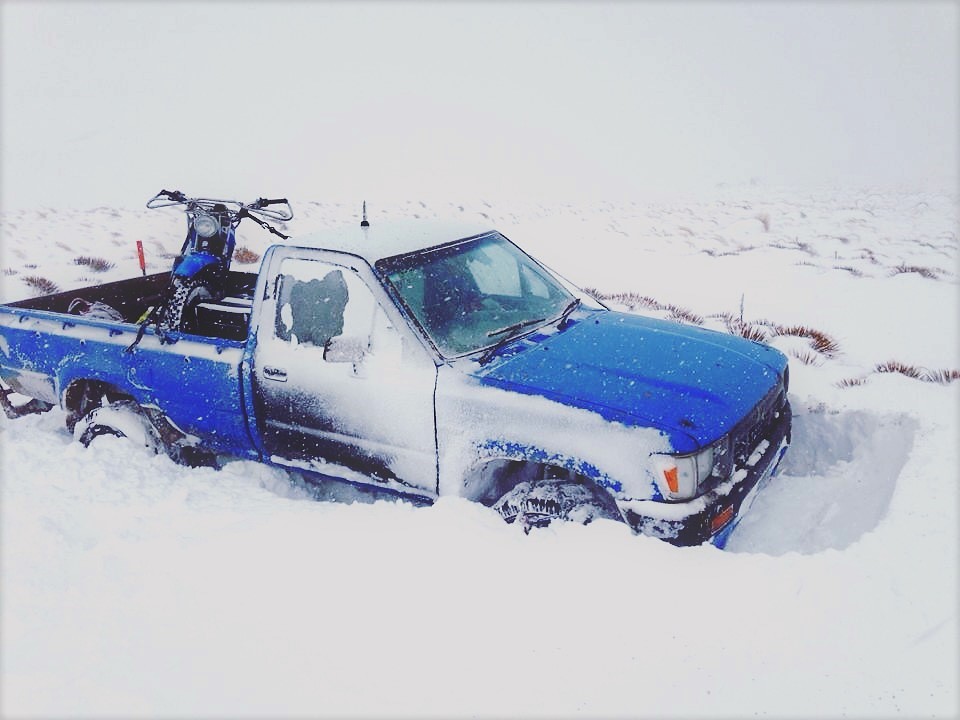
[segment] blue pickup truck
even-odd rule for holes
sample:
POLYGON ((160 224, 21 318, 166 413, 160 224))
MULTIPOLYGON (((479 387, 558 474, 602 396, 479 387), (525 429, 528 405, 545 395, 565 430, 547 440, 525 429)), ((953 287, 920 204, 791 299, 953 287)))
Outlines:
POLYGON ((253 459, 313 475, 339 478, 430 503, 440 496, 461 496, 492 506, 507 520, 529 528, 562 519, 584 522, 606 517, 681 546, 709 541, 722 548, 761 480, 774 473, 790 439, 789 373, 785 355, 768 346, 726 334, 610 310, 539 263, 498 231, 486 228, 414 223, 347 228, 274 245, 265 253, 258 273, 228 272, 220 297, 198 299, 183 330, 164 333, 138 324, 171 282, 167 272, 0 305, 0 371, 5 409, 12 410, 10 392, 27 397, 30 411, 62 407, 69 430, 86 445, 105 433, 128 437, 185 464, 212 464, 229 457, 253 459))

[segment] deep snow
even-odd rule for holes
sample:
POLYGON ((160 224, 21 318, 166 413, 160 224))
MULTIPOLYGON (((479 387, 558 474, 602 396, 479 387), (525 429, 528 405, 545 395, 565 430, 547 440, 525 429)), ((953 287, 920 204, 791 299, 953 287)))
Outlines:
MULTIPOLYGON (((698 716, 949 716, 959 713, 957 631, 959 381, 941 384, 875 370, 889 360, 934 371, 960 369, 958 198, 943 194, 839 189, 817 193, 750 187, 719 189, 710 196, 614 205, 370 202, 370 220, 458 215, 487 220, 573 282, 593 289, 615 307, 665 317, 698 316, 705 326, 723 329, 741 317, 791 356, 794 441, 781 472, 759 495, 724 552, 707 547, 678 549, 603 520, 586 527, 562 523, 526 536, 487 508, 451 498, 426 508, 372 499, 345 486, 311 492, 294 476, 253 462, 233 462, 221 471, 183 468, 107 437, 85 450, 66 433, 60 411, 0 424, 2 448, 0 711, 9 716, 698 716), (825 333, 837 346, 814 349, 809 338, 781 331, 799 325, 825 333)), ((138 273, 134 242, 144 239, 152 271, 166 267, 183 237, 178 213, 101 207, 93 210, 45 209, 2 213, 3 301, 29 296, 40 277, 67 289, 138 273), (115 266, 96 273, 90 258, 106 259, 115 266)), ((286 229, 296 234, 357 220, 358 208, 292 199, 297 217, 286 229)), ((261 254, 272 238, 253 225, 241 229, 241 245, 261 254)))

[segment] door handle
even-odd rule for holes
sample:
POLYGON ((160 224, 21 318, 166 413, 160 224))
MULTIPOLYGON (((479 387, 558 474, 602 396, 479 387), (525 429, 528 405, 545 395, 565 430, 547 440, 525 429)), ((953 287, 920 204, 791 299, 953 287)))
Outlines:
POLYGON ((287 372, 283 369, 270 366, 264 366, 263 373, 265 378, 277 381, 283 382, 287 380, 287 372))

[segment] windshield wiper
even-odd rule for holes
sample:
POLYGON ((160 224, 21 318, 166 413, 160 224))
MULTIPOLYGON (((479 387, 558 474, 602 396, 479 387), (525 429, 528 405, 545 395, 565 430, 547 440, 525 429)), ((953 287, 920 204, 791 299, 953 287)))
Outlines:
POLYGON ((482 354, 478 361, 482 365, 489 361, 497 351, 514 338, 517 332, 529 326, 544 322, 547 318, 536 318, 515 323, 506 327, 491 331, 487 333, 487 337, 494 337, 500 335, 505 335, 482 354))
POLYGON ((568 304, 559 317, 558 329, 562 330, 566 325, 572 312, 576 310, 581 304, 581 298, 575 298, 568 304))
POLYGON ((506 327, 491 331, 487 333, 487 337, 492 337, 506 333, 510 333, 531 325, 542 322, 545 322, 546 318, 536 318, 515 323, 506 327))

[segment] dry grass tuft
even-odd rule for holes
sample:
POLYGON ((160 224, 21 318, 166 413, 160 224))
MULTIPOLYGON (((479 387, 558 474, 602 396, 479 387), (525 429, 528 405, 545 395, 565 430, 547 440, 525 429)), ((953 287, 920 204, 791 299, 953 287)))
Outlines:
POLYGON ((764 327, 734 318, 730 318, 724 321, 727 328, 730 333, 758 342, 765 342, 769 337, 769 333, 764 327))
POLYGON ((890 360, 875 366, 875 371, 879 373, 898 373, 914 379, 923 379, 925 373, 924 369, 911 365, 906 364, 895 360, 890 360))
POLYGON ((666 308, 653 298, 632 292, 617 292, 619 293, 606 294, 602 295, 601 299, 622 304, 632 310, 639 306, 659 310, 666 308))
POLYGON ((787 335, 808 338, 810 341, 811 347, 818 352, 828 357, 835 357, 840 351, 840 347, 836 340, 835 340, 825 333, 809 326, 789 326, 773 325, 773 333, 776 335, 787 335))
POLYGON ((805 365, 814 366, 818 366, 822 364, 823 356, 811 350, 805 350, 791 349, 788 353, 805 365))
POLYGON ((941 384, 948 384, 956 380, 960 380, 960 370, 952 369, 944 369, 940 370, 926 371, 923 379, 926 381, 941 384))
POLYGON ((233 260, 241 264, 251 264, 260 260, 260 255, 257 253, 243 246, 240 246, 235 249, 233 256, 233 260))
POLYGON ((81 256, 74 259, 74 264, 88 267, 95 272, 105 272, 113 269, 115 265, 103 258, 86 256, 81 256))
POLYGON ((852 377, 843 379, 834 384, 839 388, 846 388, 865 385, 867 382, 867 377, 852 377))
POLYGON ((10 268, 4 268, 3 271, 3 275, 8 276, 13 276, 18 274, 18 271, 14 269, 10 268))
POLYGON ((22 280, 28 285, 36 291, 37 295, 48 295, 58 292, 59 288, 56 283, 44 277, 31 275, 23 277, 22 280))
POLYGON ((893 360, 876 365, 875 371, 879 373, 898 373, 908 377, 926 382, 941 384, 948 384, 956 380, 960 380, 960 370, 952 369, 946 369, 930 370, 893 360))
POLYGON ((943 272, 939 269, 920 266, 914 266, 901 263, 901 264, 892 269, 892 275, 911 273, 916 273, 927 279, 938 279, 943 272))
POLYGON ((852 275, 856 277, 862 277, 863 275, 862 271, 854 267, 850 266, 837 266, 837 270, 843 270, 848 272, 852 275))
POLYGON ((664 304, 651 297, 632 292, 603 293, 594 288, 583 288, 586 292, 596 299, 603 302, 612 302, 622 304, 632 311, 639 307, 660 311, 666 311, 672 319, 696 325, 703 325, 704 318, 683 307, 671 304, 664 304))
POLYGON ((684 308, 672 304, 667 306, 671 318, 699 326, 704 324, 704 318, 684 308))

